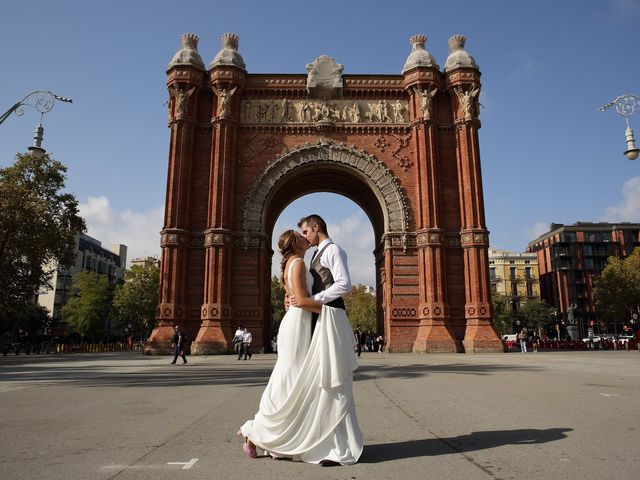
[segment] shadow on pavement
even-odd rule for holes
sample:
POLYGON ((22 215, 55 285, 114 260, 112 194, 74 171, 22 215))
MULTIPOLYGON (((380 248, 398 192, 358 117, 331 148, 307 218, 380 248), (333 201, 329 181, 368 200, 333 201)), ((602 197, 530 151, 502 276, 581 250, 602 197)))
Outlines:
POLYGON ((409 379, 419 377, 423 377, 432 374, 450 373, 476 375, 488 375, 501 372, 528 371, 537 371, 542 370, 538 367, 532 366, 524 366, 504 364, 457 364, 452 364, 433 365, 423 364, 417 364, 397 366, 373 365, 361 365, 356 371, 354 375, 354 381, 367 380, 373 378, 388 378, 409 379))
POLYGON ((570 428, 552 428, 550 429, 528 429, 485 431, 474 432, 468 435, 446 438, 437 438, 382 444, 366 445, 359 463, 380 463, 390 461, 428 456, 435 456, 483 450, 506 445, 524 445, 545 443, 560 440, 567 437, 566 433, 574 430, 570 428))
MULTIPOLYGON (((25 382, 36 382, 43 385, 58 383, 92 387, 166 387, 220 385, 251 386, 266 385, 273 368, 272 360, 258 357, 259 363, 250 362, 230 363, 225 358, 224 363, 190 364, 186 366, 168 364, 171 357, 165 356, 167 364, 141 365, 133 365, 135 371, 127 371, 123 369, 133 366, 128 361, 144 359, 140 354, 98 354, 94 355, 45 357, 30 359, 28 364, 17 361, 0 362, 0 370, 3 381, 25 382), (98 363, 102 361, 110 361, 108 365, 98 363), (123 371, 119 371, 121 360, 123 371)), ((451 363, 438 365, 420 364, 401 365, 375 364, 361 365, 354 375, 354 381, 365 381, 375 379, 411 379, 441 374, 484 375, 506 372, 540 370, 533 366, 521 366, 506 364, 478 364, 451 363)))

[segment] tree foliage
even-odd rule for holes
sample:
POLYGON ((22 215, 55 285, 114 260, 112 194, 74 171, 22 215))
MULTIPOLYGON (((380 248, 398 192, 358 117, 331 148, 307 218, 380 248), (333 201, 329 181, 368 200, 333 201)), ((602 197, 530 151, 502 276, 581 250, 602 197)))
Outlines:
POLYGON ((155 324, 155 314, 159 299, 159 269, 156 265, 144 266, 137 265, 125 271, 124 283, 116 285, 113 298, 113 304, 121 332, 130 325, 134 333, 144 338, 148 336, 155 324))
POLYGON ((377 331, 376 320, 376 296, 366 292, 366 287, 362 285, 358 285, 353 287, 351 291, 344 297, 347 315, 354 330, 367 331, 374 333, 377 331))
POLYGON ((62 310, 64 320, 73 326, 76 331, 82 336, 103 337, 108 333, 106 329, 107 324, 112 318, 112 302, 113 288, 110 284, 107 277, 92 271, 86 270, 77 273, 73 276, 72 291, 72 296, 62 310))
POLYGON ((637 247, 629 257, 623 260, 617 257, 610 257, 605 268, 595 280, 595 296, 599 316, 608 321, 626 321, 630 316, 630 310, 636 311, 640 303, 640 247, 637 247))
POLYGON ((273 276, 271 282, 271 297, 272 319, 271 328, 272 336, 276 336, 279 329, 279 326, 285 313, 284 305, 285 289, 278 277, 273 276))
POLYGON ((75 254, 75 235, 85 230, 85 223, 78 213, 78 202, 72 194, 63 193, 67 168, 63 164, 52 159, 47 155, 39 157, 28 154, 17 154, 15 164, 0 170, 0 327, 13 328, 10 321, 20 316, 38 290, 49 283, 52 273, 47 267, 55 260, 62 266, 69 266, 73 263, 75 254))
POLYGON ((494 314, 493 321, 496 329, 500 335, 511 334, 513 329, 513 325, 514 315, 509 297, 496 292, 492 292, 492 302, 494 314))
POLYGON ((543 300, 537 299, 530 299, 523 303, 518 314, 522 320, 524 325, 530 330, 543 331, 547 331, 555 321, 553 316, 555 309, 543 300))

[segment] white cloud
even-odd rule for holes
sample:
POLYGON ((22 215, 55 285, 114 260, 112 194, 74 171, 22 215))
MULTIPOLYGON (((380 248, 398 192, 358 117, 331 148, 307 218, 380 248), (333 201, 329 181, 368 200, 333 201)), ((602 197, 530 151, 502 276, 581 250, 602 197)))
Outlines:
MULTIPOLYGON (((361 284, 375 287, 375 261, 373 253, 374 247, 374 238, 373 229, 369 220, 364 214, 355 214, 335 224, 328 223, 327 228, 333 241, 338 244, 346 251, 351 279, 353 285, 361 284)), ((281 257, 277 249, 277 239, 281 233, 293 226, 282 224, 280 218, 274 228, 274 253, 272 262, 272 275, 280 277, 280 267, 281 257)), ((311 254, 308 254, 306 259, 308 264, 311 254)))
POLYGON ((640 222, 640 176, 636 176, 625 182, 622 189, 622 200, 617 206, 611 206, 607 208, 604 215, 600 220, 611 222, 640 222))
POLYGON ((534 73, 535 69, 535 62, 527 53, 517 50, 511 53, 510 57, 512 61, 513 67, 511 74, 512 79, 518 79, 530 77, 534 73))
POLYGON ((137 212, 129 209, 120 212, 112 208, 108 198, 101 196, 99 197, 89 197, 85 203, 80 203, 79 208, 81 216, 85 218, 87 226, 87 234, 102 242, 103 247, 110 249, 112 244, 125 244, 128 248, 127 256, 128 262, 133 258, 145 256, 160 256, 160 237, 159 233, 163 225, 164 207, 159 207, 146 212, 137 212))
POLYGON ((538 221, 531 227, 526 229, 526 235, 530 240, 534 240, 549 230, 549 222, 538 221))
POLYGON ((613 7, 620 13, 629 13, 634 11, 640 9, 640 0, 612 0, 613 7))

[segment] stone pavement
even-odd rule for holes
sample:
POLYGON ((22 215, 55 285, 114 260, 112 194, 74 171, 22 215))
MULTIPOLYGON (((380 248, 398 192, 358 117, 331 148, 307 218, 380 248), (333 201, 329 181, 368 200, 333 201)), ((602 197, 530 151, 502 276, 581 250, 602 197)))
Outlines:
POLYGON ((238 361, 232 356, 191 357, 189 365, 169 365, 168 357, 150 357, 129 353, 0 357, 0 479, 94 480, 163 479, 373 479, 537 479, 638 478, 640 427, 640 352, 588 351, 462 355, 363 354, 354 384, 358 416, 365 438, 365 450, 357 466, 327 468, 265 458, 250 460, 241 453, 241 441, 234 435, 240 425, 254 414, 276 356, 255 354, 250 361, 238 361))

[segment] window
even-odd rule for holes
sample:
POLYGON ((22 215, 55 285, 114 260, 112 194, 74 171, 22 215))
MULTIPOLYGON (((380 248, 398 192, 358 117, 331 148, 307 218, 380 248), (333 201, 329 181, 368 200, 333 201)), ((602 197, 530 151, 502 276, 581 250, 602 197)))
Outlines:
POLYGON ((495 267, 490 267, 490 279, 491 281, 495 281, 496 277, 495 267))
POLYGON ((526 286, 526 293, 529 297, 533 296, 533 290, 532 285, 531 283, 527 283, 526 286))
POLYGON ((513 312, 517 312, 519 309, 520 305, 519 300, 515 299, 511 302, 513 312))
POLYGON ((525 267, 525 278, 528 280, 532 279, 531 278, 531 267, 525 267))
POLYGON ((515 280, 517 278, 516 271, 516 267, 510 267, 510 277, 508 277, 512 280, 515 280))
POLYGON ((511 285, 511 295, 514 296, 518 296, 518 293, 517 284, 513 283, 511 285))

